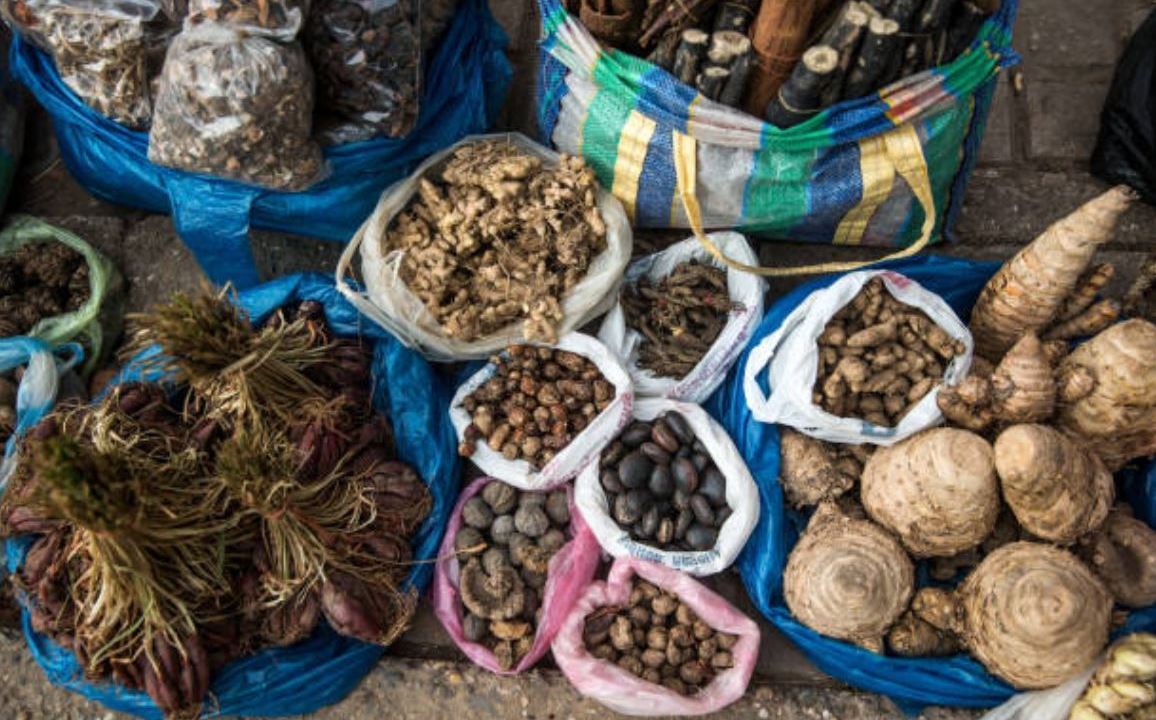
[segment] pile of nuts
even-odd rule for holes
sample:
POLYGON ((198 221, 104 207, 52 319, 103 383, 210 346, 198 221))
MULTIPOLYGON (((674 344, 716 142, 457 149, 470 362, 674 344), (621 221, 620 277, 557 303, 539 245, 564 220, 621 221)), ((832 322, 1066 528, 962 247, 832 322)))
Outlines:
POLYGON ((633 587, 627 607, 605 606, 586 616, 583 637, 585 646, 592 656, 611 663, 651 683, 657 684, 683 695, 692 695, 709 685, 717 674, 734 666, 732 651, 738 640, 737 636, 716 631, 674 595, 646 582, 639 581, 633 587))
POLYGON ((856 296, 832 318, 818 339, 819 353, 818 377, 813 392, 813 401, 828 412, 841 417, 858 417, 879 426, 890 427, 898 424, 908 411, 941 382, 947 365, 966 350, 963 342, 952 337, 920 310, 899 301, 890 294, 881 279, 877 277, 869 281, 856 296))
POLYGON ((513 668, 532 648, 550 558, 567 543, 566 533, 570 522, 569 501, 565 489, 549 492, 523 492, 496 480, 485 486, 480 494, 471 498, 464 504, 462 513, 463 525, 455 537, 455 550, 463 562, 460 574, 460 595, 465 611, 462 620, 463 633, 468 640, 491 648, 504 671, 513 668))
POLYGON ((419 298, 448 337, 467 342, 491 334, 522 320, 525 339, 555 343, 565 295, 585 277, 592 260, 607 248, 607 230, 596 203, 597 185, 593 171, 581 158, 563 155, 556 166, 544 166, 542 159, 503 141, 483 141, 460 146, 442 166, 421 178, 417 193, 394 219, 382 242, 382 255, 401 253, 400 276, 410 291, 419 298))
POLYGON ((34 242, 22 245, 9 254, 0 257, 0 337, 27 334, 42 319, 77 310, 87 302, 91 295, 88 265, 81 254, 64 243, 56 242, 34 242))
POLYGON ((600 480, 611 516, 634 540, 663 550, 706 551, 715 545, 719 530, 733 512, 726 502, 726 480, 684 417, 676 412, 667 412, 653 422, 634 421, 602 454, 600 480))
POLYGON ((718 267, 692 260, 678 265, 668 276, 653 284, 643 277, 636 285, 624 287, 621 298, 627 326, 642 334, 637 365, 661 377, 682 379, 702 360, 726 325, 732 310, 741 309, 741 305, 731 301, 728 293, 726 273, 718 267))
POLYGON ((579 354, 550 348, 519 345, 508 348, 505 355, 490 358, 496 369, 492 377, 463 400, 463 407, 472 417, 458 452, 467 458, 473 454, 479 439, 508 460, 526 460, 536 470, 540 470, 588 426, 593 419, 615 399, 614 385, 606 380, 593 362, 579 354))

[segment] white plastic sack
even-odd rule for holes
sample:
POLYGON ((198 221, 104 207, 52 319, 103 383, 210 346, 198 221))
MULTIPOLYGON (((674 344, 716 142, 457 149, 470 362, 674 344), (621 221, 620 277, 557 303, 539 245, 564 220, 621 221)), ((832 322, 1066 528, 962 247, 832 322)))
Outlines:
MULTIPOLYGON (((409 177, 386 189, 373 213, 359 229, 341 256, 336 272, 336 284, 340 292, 362 313, 389 331, 403 343, 435 361, 483 359, 509 345, 524 342, 522 321, 515 322, 498 332, 469 342, 448 337, 420 299, 412 293, 400 278, 399 257, 396 253, 382 255, 384 232, 416 191, 421 177, 452 154, 459 146, 485 140, 502 139, 552 164, 558 163, 559 155, 519 134, 511 133, 469 137, 429 158, 409 177), (348 279, 354 255, 359 249, 361 260, 361 275, 366 291, 360 292, 348 279)), ((632 253, 632 231, 623 207, 612 194, 599 188, 597 203, 607 230, 607 248, 592 260, 585 277, 566 294, 562 302, 564 320, 557 329, 559 337, 577 329, 607 311, 617 296, 616 290, 632 253)))
POLYGON ((614 558, 633 557, 656 563, 697 576, 706 576, 720 572, 732 564, 745 545, 759 518, 758 489, 743 459, 724 429, 699 406, 667 399, 645 399, 636 401, 632 419, 650 421, 669 411, 677 412, 684 417, 726 480, 726 501, 732 512, 719 531, 715 547, 706 551, 664 551, 632 539, 628 531, 620 527, 611 516, 605 492, 600 483, 600 462, 591 462, 581 473, 576 481, 575 502, 601 547, 614 558))
POLYGON ((1082 674, 1062 684, 1051 689, 1019 693, 1001 705, 991 710, 983 716, 980 720, 1067 720, 1071 710, 1083 693, 1092 676, 1103 660, 1102 656, 1082 674))
MULTIPOLYGON (((589 359, 615 388, 615 398, 564 448, 537 473, 526 459, 508 460, 499 452, 493 451, 483 439, 478 441, 471 459, 485 474, 522 490, 537 491, 549 489, 572 479, 589 463, 597 458, 605 446, 614 439, 631 419, 634 403, 632 384, 627 372, 613 355, 596 339, 580 333, 571 333, 551 347, 576 353, 589 359)), ((450 416, 459 442, 464 441, 466 428, 471 424, 470 414, 462 407, 463 400, 497 372, 494 364, 488 364, 457 389, 450 407, 450 416)))
POLYGON ((926 395, 893 427, 878 426, 858 418, 841 418, 825 411, 813 403, 812 394, 818 371, 818 338, 831 318, 857 295, 860 289, 873 277, 880 276, 889 292, 898 300, 921 310, 952 337, 963 342, 966 348, 965 353, 954 358, 945 370, 944 383, 952 387, 963 379, 970 368, 974 343, 969 330, 944 300, 907 277, 892 271, 862 271, 845 275, 829 287, 812 293, 783 322, 780 328, 751 349, 743 377, 745 398, 754 418, 762 422, 788 425, 807 435, 830 442, 853 444, 869 443, 888 446, 941 422, 943 417, 936 403, 940 385, 926 395), (764 394, 757 380, 759 373, 768 372, 770 395, 764 394))
POLYGON ((5 449, 4 459, 0 465, 0 495, 4 489, 17 464, 19 443, 22 437, 46 415, 52 410, 57 398, 61 374, 70 370, 84 360, 84 350, 76 343, 68 343, 57 348, 59 356, 44 342, 35 338, 21 336, 0 339, 0 372, 6 372, 20 366, 26 366, 18 389, 16 406, 17 422, 5 449))
MULTIPOLYGON (((633 262, 626 271, 624 282, 632 285, 644 276, 652 282, 657 282, 668 276, 678 265, 693 259, 727 271, 727 285, 730 299, 742 305, 741 309, 732 310, 726 325, 702 360, 682 379, 656 376, 652 371, 637 366, 638 350, 643 338, 642 333, 627 327, 622 304, 617 302, 604 319, 599 332, 599 339, 624 362, 633 380, 636 397, 663 397, 700 404, 715 391, 725 378, 727 372, 741 353, 752 333, 762 319, 765 283, 759 276, 729 267, 718 260, 706 250, 698 240, 692 237, 657 253, 633 262)), ((720 232, 708 235, 725 255, 747 265, 757 265, 757 257, 744 236, 734 232, 720 232)))

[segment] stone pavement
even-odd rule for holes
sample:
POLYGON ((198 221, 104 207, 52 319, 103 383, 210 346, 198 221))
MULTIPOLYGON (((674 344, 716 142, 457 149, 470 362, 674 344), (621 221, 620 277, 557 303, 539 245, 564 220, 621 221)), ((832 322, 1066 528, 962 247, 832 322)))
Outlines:
MULTIPOLYGON (((1114 62, 1130 33, 1155 5, 1149 0, 1027 0, 1021 4, 1015 44, 1025 62, 1002 79, 977 170, 972 177, 958 229, 959 242, 934 251, 968 257, 1004 259, 1059 216, 1103 189, 1086 171, 1114 62)), ((550 666, 519 679, 499 679, 466 665, 428 609, 423 609, 414 625, 362 687, 345 702, 316 716, 322 718, 378 718, 386 706, 401 717, 567 718, 605 715, 598 705, 580 699, 550 666)), ((118 263, 129 280, 129 309, 141 309, 174 290, 195 288, 203 279, 192 258, 175 237, 169 218, 102 203, 80 189, 61 166, 44 115, 31 117, 26 159, 11 208, 44 216, 83 235, 118 263)), ((795 648, 764 624, 764 638, 754 689, 723 717, 858 719, 901 717, 892 705, 879 697, 849 691, 815 670, 795 648)), ((0 717, 26 720, 116 717, 46 684, 19 641, 0 638, 0 717)), ((510 51, 517 70, 504 118, 504 126, 533 135, 537 18, 532 0, 491 0, 492 7, 511 37, 510 51)), ((267 277, 302 270, 332 271, 339 253, 337 245, 272 233, 254 233, 254 246, 259 265, 267 277)), ((1114 286, 1127 284, 1145 253, 1156 251, 1156 209, 1144 205, 1128 212, 1117 239, 1102 252, 1120 271, 1114 286)), ((763 246, 763 262, 784 265, 880 257, 884 250, 778 243, 763 246)), ((725 574, 712 584, 754 616, 735 575, 725 574)), ((944 720, 976 716, 962 711, 931 711, 926 717, 944 720)), ((800 279, 778 279, 769 284, 772 299, 800 279)), ((639 243, 662 242, 680 234, 643 233, 639 243)))

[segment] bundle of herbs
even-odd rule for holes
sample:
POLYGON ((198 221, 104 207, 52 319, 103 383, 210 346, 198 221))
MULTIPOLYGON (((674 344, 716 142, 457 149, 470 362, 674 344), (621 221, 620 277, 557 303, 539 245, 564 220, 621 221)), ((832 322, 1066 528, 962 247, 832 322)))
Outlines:
POLYGON ((80 309, 90 299, 91 291, 88 264, 80 253, 62 242, 31 242, 20 246, 10 253, 0 257, 0 337, 28 334, 43 319, 80 309))
POLYGON ((162 372, 166 381, 122 383, 96 404, 63 406, 34 430, 0 512, 5 533, 37 535, 15 580, 31 615, 33 627, 75 653, 89 679, 111 679, 127 687, 145 690, 169 717, 198 716, 214 672, 232 660, 265 647, 290 645, 308 637, 323 616, 339 634, 386 645, 409 625, 417 597, 402 588, 412 557, 410 539, 432 507, 429 491, 413 469, 397 461, 389 422, 371 408, 371 351, 356 340, 335 337, 319 304, 309 301, 280 310, 258 328, 223 293, 182 296, 139 317, 131 349, 138 352, 137 368, 162 372))

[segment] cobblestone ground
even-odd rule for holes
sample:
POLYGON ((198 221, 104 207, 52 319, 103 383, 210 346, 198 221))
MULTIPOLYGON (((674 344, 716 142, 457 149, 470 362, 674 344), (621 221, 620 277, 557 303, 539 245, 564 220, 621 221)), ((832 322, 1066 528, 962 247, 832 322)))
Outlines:
MULTIPOLYGON (((1104 188, 1087 173, 1087 160, 1094 144, 1100 110, 1116 59, 1131 32, 1154 6, 1150 0, 1031 0, 1021 3, 1015 43, 1024 63, 1002 78, 978 166, 969 187, 956 243, 934 251, 976 258, 1005 258, 1061 214, 1104 188)), ((601 707, 576 695, 556 671, 547 668, 516 679, 498 678, 467 665, 427 609, 422 610, 414 627, 354 694, 342 703, 314 717, 332 719, 481 717, 558 719, 608 716, 601 707)), ((139 309, 174 290, 194 288, 203 280, 193 260, 177 240, 168 218, 103 204, 72 183, 56 156, 46 118, 34 115, 14 208, 44 216, 87 237, 120 265, 129 281, 129 309, 139 309)), ((745 699, 719 717, 795 720, 851 720, 904 717, 887 700, 847 690, 815 670, 795 648, 764 624, 764 639, 754 686, 745 699)), ((92 720, 118 717, 46 684, 20 640, 0 637, 0 718, 22 720, 92 720)), ((537 16, 531 0, 490 0, 496 14, 508 30, 517 73, 504 119, 505 126, 533 135, 533 97, 537 16)), ((259 265, 267 276, 304 270, 331 271, 340 250, 334 245, 287 236, 256 232, 254 245, 259 265)), ((1144 254, 1156 250, 1156 208, 1138 207, 1126 216, 1117 239, 1103 253, 1119 270, 1115 285, 1127 284, 1144 254)), ((878 257, 881 250, 776 244, 764 246, 764 262, 784 265, 878 257)), ((713 581, 718 590, 752 613, 735 576, 725 575, 713 581)), ((977 713, 933 708, 923 717, 947 720, 976 717, 977 713)), ((798 280, 782 279, 771 283, 772 298, 798 280)), ((670 239, 659 235, 643 235, 638 245, 670 239)))

